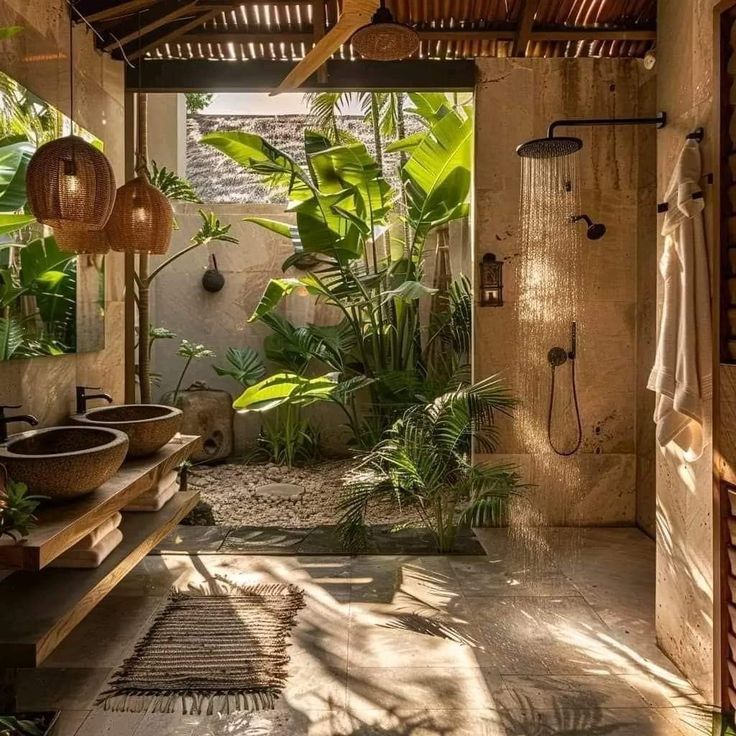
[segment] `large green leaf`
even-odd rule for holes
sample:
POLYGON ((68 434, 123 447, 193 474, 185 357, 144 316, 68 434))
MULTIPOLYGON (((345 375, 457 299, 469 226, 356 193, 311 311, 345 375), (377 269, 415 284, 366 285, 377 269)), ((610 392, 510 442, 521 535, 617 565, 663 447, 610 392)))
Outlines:
POLYGON ((0 318, 0 361, 10 360, 23 343, 24 335, 24 330, 20 322, 11 317, 9 318, 0 318))
POLYGON ((372 229, 384 224, 392 203, 392 189, 382 176, 381 170, 376 161, 368 153, 364 143, 335 146, 310 155, 310 161, 317 175, 320 189, 330 191, 351 188, 355 191, 354 208, 355 215, 368 223, 372 229))
POLYGON ((252 411, 261 412, 270 410, 285 404, 304 406, 323 400, 329 399, 335 390, 338 383, 338 375, 333 373, 313 378, 309 378, 292 373, 285 372, 273 375, 250 387, 234 402, 233 407, 239 411, 252 411))
POLYGON ((25 205, 27 200, 25 183, 27 166, 35 150, 34 146, 26 140, 8 139, 0 142, 0 212, 12 212, 22 209, 25 205))
POLYGON ((384 291, 382 295, 385 301, 396 298, 406 302, 419 300, 419 299, 430 296, 437 293, 438 289, 428 287, 420 282, 412 280, 407 280, 402 282, 399 286, 393 289, 384 291))
POLYGON ((213 146, 242 166, 265 177, 272 186, 285 189, 293 199, 302 199, 311 196, 314 189, 307 173, 289 156, 270 144, 259 135, 243 132, 213 132, 202 137, 201 143, 213 146))
POLYGON ((31 215, 19 214, 0 213, 0 236, 12 233, 35 222, 35 218, 31 215))
POLYGON ((30 286, 36 281, 43 278, 48 271, 63 271, 66 264, 76 259, 75 255, 61 250, 53 237, 35 239, 22 248, 20 254, 21 269, 20 274, 20 281, 25 286, 30 286))
POLYGON ((229 348, 226 353, 226 358, 227 364, 225 367, 213 366, 213 367, 218 376, 227 376, 231 377, 237 381, 244 387, 252 385, 262 377, 265 371, 265 367, 259 354, 252 348, 246 347, 244 348, 229 348))
POLYGON ((467 211, 465 206, 470 193, 473 125, 471 115, 452 110, 436 122, 420 144, 414 148, 411 156, 401 171, 408 199, 408 216, 412 226, 422 238, 431 228, 455 218, 463 216, 467 211))
POLYGON ((271 279, 268 283, 259 303, 248 321, 251 322, 257 320, 275 309, 283 298, 302 285, 301 279, 289 278, 283 278, 279 279, 271 279))
POLYGON ((271 219, 254 216, 250 216, 242 219, 245 222, 250 222, 270 231, 287 238, 292 239, 292 234, 291 227, 289 224, 271 219))

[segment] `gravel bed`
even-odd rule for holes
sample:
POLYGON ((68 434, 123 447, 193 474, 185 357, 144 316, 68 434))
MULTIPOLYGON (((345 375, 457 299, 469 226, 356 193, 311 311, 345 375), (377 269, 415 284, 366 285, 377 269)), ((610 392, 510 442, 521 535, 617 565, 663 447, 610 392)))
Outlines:
MULTIPOLYGON (((356 460, 331 460, 303 467, 289 468, 272 464, 253 464, 234 462, 211 466, 198 466, 192 469, 189 478, 189 485, 201 492, 202 502, 186 521, 191 524, 235 526, 276 526, 303 528, 334 524, 338 518, 337 504, 343 493, 343 477, 357 465, 356 460), (259 494, 257 488, 273 483, 289 483, 304 487, 304 493, 298 498, 291 499, 275 498, 259 494)), ((374 505, 370 510, 368 521, 372 524, 396 524, 411 521, 413 516, 388 506, 374 505)))

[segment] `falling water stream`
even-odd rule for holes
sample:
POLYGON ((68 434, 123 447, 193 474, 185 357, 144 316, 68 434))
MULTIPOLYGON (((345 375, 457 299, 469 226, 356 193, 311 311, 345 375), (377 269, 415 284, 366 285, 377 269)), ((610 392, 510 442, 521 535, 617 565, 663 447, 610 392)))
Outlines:
MULTIPOLYGON (((517 391, 521 403, 515 415, 522 449, 531 456, 531 487, 512 515, 512 535, 520 542, 529 566, 540 567, 549 553, 547 526, 576 526, 576 514, 581 489, 580 456, 560 457, 549 445, 547 420, 552 369, 547 359, 548 350, 556 345, 570 351, 571 324, 579 319, 579 307, 583 297, 579 271, 584 242, 581 230, 570 219, 581 212, 578 164, 578 154, 547 158, 521 158, 520 235, 520 262, 517 307, 519 343, 517 391)), ((577 428, 572 407, 571 364, 569 360, 556 369, 556 389, 551 425, 556 447, 572 449, 575 445, 577 428)), ((576 546, 576 532, 562 534, 566 545, 576 546)), ((584 348, 585 334, 579 337, 584 348)))

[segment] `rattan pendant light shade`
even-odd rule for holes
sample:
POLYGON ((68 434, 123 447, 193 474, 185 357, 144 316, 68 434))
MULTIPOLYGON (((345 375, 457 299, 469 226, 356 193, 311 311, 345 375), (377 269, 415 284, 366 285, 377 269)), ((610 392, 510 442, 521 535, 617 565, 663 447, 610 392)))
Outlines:
POLYGON ((118 189, 114 207, 105 231, 109 245, 115 251, 137 253, 163 254, 169 249, 173 227, 173 211, 168 199, 156 188, 150 184, 145 176, 138 176, 118 189))
POLYGON ((395 21, 392 14, 385 4, 385 0, 381 0, 381 5, 374 15, 370 24, 361 27, 354 33, 351 39, 352 48, 361 58, 369 60, 386 61, 402 60, 411 56, 420 48, 420 38, 414 29, 404 24, 395 21))
POLYGON ((30 209, 40 223, 63 230, 70 234, 103 230, 112 210, 115 198, 115 177, 110 163, 103 153, 77 135, 70 135, 49 142, 39 147, 29 162, 26 179, 26 187, 30 209))

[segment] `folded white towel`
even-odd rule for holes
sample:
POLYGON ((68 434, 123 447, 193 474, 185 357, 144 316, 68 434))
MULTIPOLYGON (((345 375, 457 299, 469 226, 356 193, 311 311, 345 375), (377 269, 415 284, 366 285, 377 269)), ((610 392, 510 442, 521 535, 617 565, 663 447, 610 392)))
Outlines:
POLYGON ((92 548, 88 550, 74 550, 73 548, 64 553, 51 562, 50 566, 54 567, 71 568, 83 568, 85 569, 98 567, 123 540, 123 533, 115 527, 92 548))
POLYGON ((124 511, 136 511, 151 512, 160 510, 172 497, 179 489, 176 471, 172 471, 159 481, 155 489, 146 492, 135 498, 124 509, 124 511))
POLYGON ((117 512, 104 521, 96 528, 71 547, 69 551, 90 550, 102 539, 119 526, 122 520, 122 515, 117 512))

